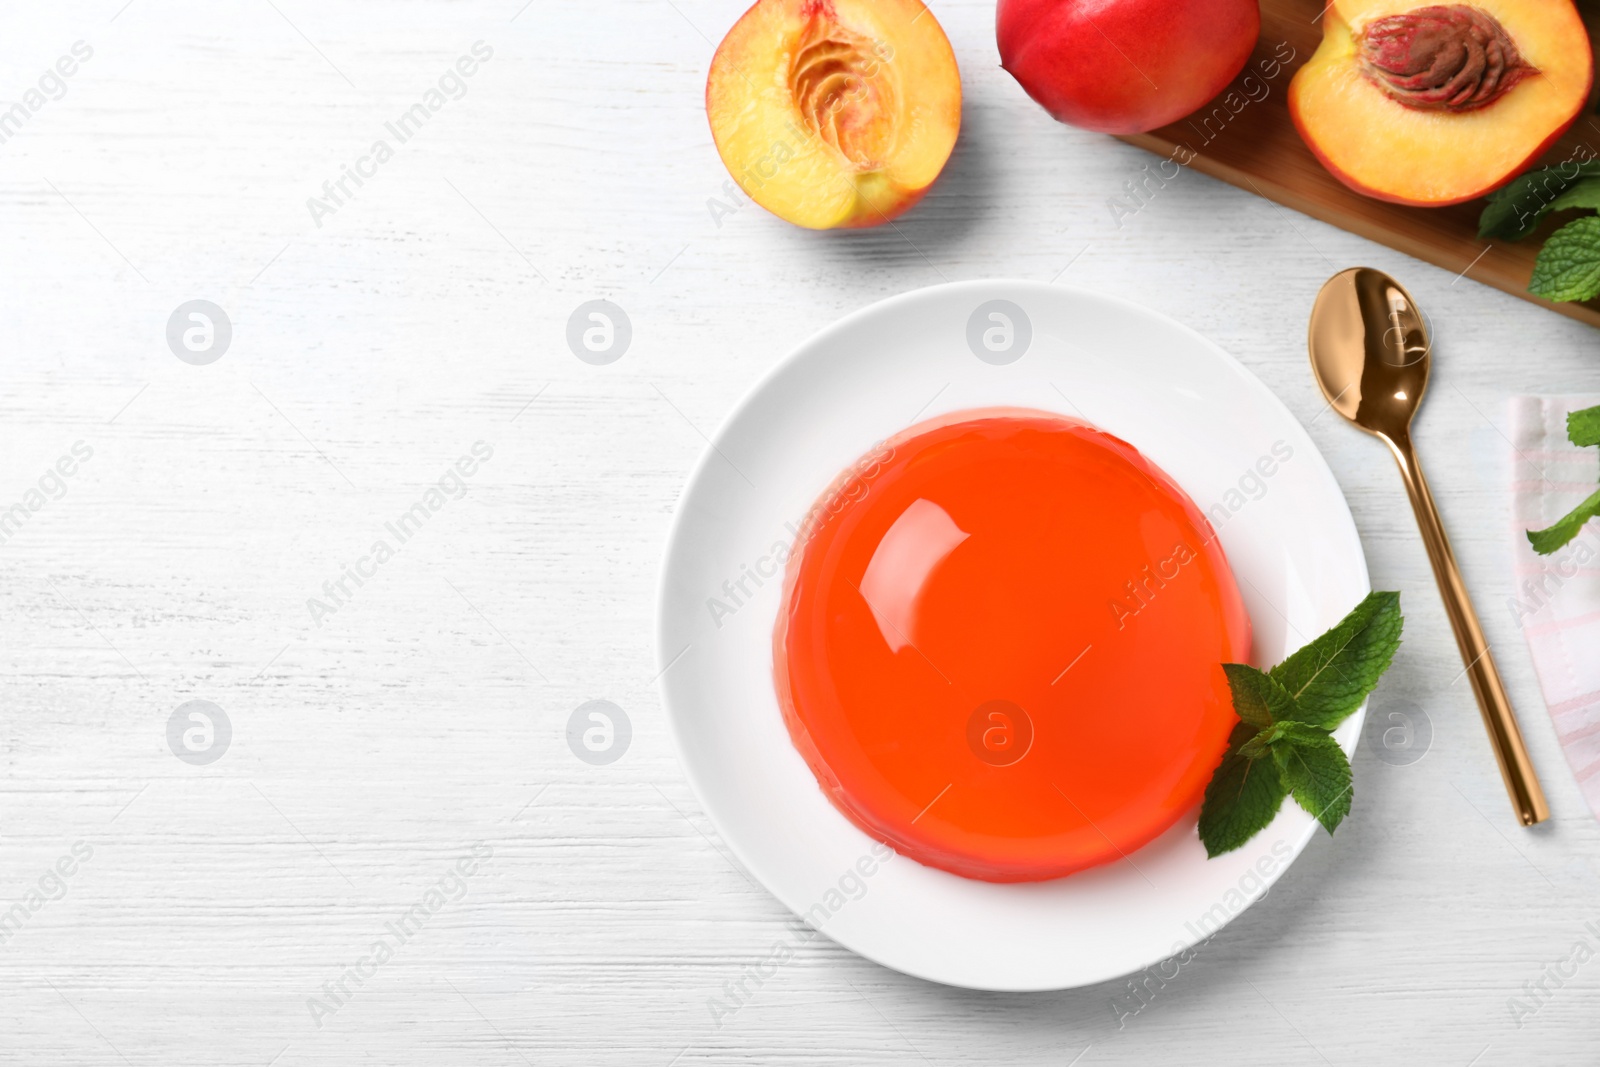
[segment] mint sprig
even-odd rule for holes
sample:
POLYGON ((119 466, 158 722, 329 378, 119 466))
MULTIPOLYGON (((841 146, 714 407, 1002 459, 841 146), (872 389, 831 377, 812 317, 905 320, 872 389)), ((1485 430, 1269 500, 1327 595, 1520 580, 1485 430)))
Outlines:
POLYGON ((1527 532, 1528 539, 1535 552, 1541 555, 1550 555, 1560 550, 1576 538, 1588 521, 1600 517, 1600 491, 1597 491, 1570 513, 1545 530, 1527 532))
MULTIPOLYGON (((1600 491, 1597 491, 1566 516, 1546 529, 1527 532, 1527 537, 1535 552, 1542 555, 1553 554, 1574 540, 1587 522, 1600 516, 1600 491)), ((1572 412, 1568 416, 1568 438, 1578 447, 1600 447, 1600 406, 1572 412)), ((1600 218, 1595 220, 1583 220, 1600 223, 1600 218)))
MULTIPOLYGON (((1515 241, 1532 235, 1548 213, 1572 210, 1600 210, 1600 160, 1570 161, 1525 174, 1491 195, 1480 217, 1479 236, 1515 241)), ((1600 218, 1592 215, 1565 224, 1549 236, 1538 253, 1528 287, 1531 294, 1556 302, 1589 300, 1600 294, 1600 218)))
POLYGON ((1230 737, 1227 749, 1206 790, 1199 819, 1199 835, 1211 858, 1241 847, 1275 818, 1285 797, 1291 796, 1332 834, 1351 808, 1352 782, 1349 762, 1330 732, 1358 708, 1376 686, 1398 649, 1403 624, 1397 592, 1374 592, 1337 625, 1267 673, 1243 664, 1223 664, 1239 720, 1230 737))

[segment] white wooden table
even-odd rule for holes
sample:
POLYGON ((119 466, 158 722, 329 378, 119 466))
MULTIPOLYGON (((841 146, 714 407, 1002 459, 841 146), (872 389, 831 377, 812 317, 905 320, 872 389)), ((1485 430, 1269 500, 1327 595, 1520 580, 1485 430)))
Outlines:
POLYGON ((798 232, 748 205, 730 213, 700 99, 710 52, 745 0, 411 0, 405 2, 89 0, 7 6, 0 25, 0 96, 40 104, 1 128, 0 510, 24 508, 0 545, 3 800, 0 804, 0 1062, 31 1065, 666 1064, 1148 1064, 1175 1053, 1201 1065, 1594 1063, 1600 962, 1557 984, 1542 977, 1600 922, 1600 837, 1559 754, 1512 613, 1504 402, 1513 391, 1594 391, 1599 379, 1594 331, 1189 173, 1119 227, 1106 204, 1147 160, 1131 147, 1055 124, 998 68, 989 1, 938 2, 968 92, 962 142, 934 194, 895 228, 846 235, 798 232), (786 910, 733 866, 679 770, 653 685, 652 596, 665 529, 690 466, 737 397, 785 351, 847 311, 916 286, 991 275, 1055 280, 1140 300, 1204 332, 1247 363, 1310 427, 1350 498, 1377 586, 1404 591, 1408 640, 1374 707, 1420 706, 1434 728, 1428 755, 1400 768, 1358 751, 1356 809, 1335 840, 1320 837, 1277 887, 1133 1013, 1127 982, 1050 995, 981 995, 908 980, 817 939, 718 1026, 707 1005, 793 928, 786 910), (1419 432, 1434 484, 1551 796, 1555 819, 1532 833, 1515 828, 1395 471, 1380 447, 1323 412, 1304 359, 1305 317, 1323 279, 1355 263, 1393 271, 1432 312, 1440 360, 1419 432), (633 334, 623 358, 602 367, 578 360, 564 339, 574 309, 602 297, 625 309, 633 334), (625 709, 633 736, 620 760, 591 766, 568 749, 568 716, 595 698, 625 709), (205 366, 179 360, 166 342, 169 316, 197 298, 222 307, 233 331, 225 353, 205 366), (202 765, 175 756, 168 720, 188 700, 213 701, 232 728, 226 751, 202 765), (387 130, 469 57, 404 142, 387 130), (387 528, 421 502, 403 542, 387 528), (1543 1005, 1516 1025, 1508 998, 1543 1005))

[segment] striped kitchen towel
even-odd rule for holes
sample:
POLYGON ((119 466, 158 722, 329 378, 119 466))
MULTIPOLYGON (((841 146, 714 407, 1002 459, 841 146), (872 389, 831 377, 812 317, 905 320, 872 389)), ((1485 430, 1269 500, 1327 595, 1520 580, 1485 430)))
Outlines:
POLYGON ((1536 554, 1525 533, 1551 526, 1600 489, 1600 448, 1579 448, 1568 439, 1567 414, 1600 404, 1600 396, 1558 397, 1521 396, 1511 401, 1513 532, 1517 591, 1510 606, 1525 634, 1542 691, 1560 743, 1593 813, 1600 819, 1600 520, 1590 520, 1572 542, 1547 557, 1536 554))

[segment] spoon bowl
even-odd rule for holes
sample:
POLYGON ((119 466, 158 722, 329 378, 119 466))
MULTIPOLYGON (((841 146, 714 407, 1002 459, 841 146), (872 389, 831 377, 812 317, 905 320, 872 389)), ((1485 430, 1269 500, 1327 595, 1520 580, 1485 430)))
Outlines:
POLYGON ((1370 433, 1392 439, 1405 436, 1426 390, 1431 366, 1431 343, 1426 321, 1408 292, 1390 276, 1370 268, 1353 268, 1338 273, 1323 286, 1312 311, 1309 346, 1314 373, 1327 402, 1347 420, 1370 433))

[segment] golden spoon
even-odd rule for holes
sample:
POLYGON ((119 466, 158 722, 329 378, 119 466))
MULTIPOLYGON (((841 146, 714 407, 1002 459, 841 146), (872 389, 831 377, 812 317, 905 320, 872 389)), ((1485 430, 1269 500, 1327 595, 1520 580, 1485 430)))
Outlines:
POLYGON ((1408 292, 1388 275, 1370 268, 1350 268, 1332 277, 1320 291, 1311 316, 1308 341, 1313 371, 1329 404, 1349 422, 1385 441, 1399 464, 1447 612, 1509 794, 1520 822, 1527 827, 1548 819, 1549 808, 1526 749, 1511 704, 1492 657, 1417 458, 1410 435, 1410 425, 1427 386, 1431 361, 1430 342, 1425 322, 1408 292))

